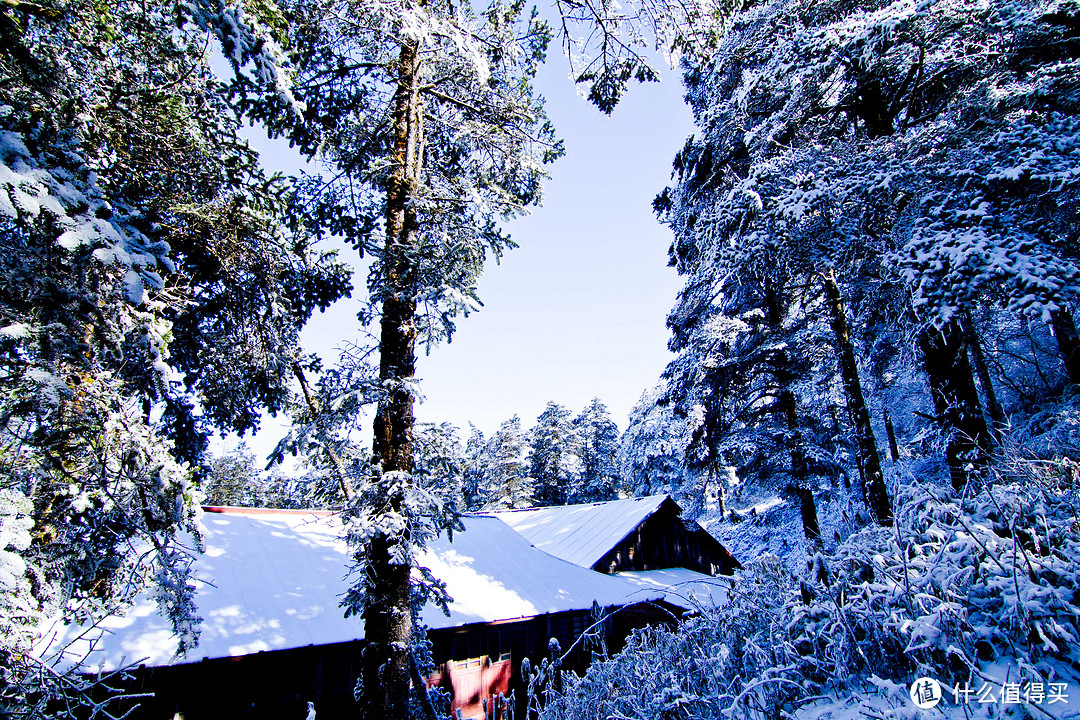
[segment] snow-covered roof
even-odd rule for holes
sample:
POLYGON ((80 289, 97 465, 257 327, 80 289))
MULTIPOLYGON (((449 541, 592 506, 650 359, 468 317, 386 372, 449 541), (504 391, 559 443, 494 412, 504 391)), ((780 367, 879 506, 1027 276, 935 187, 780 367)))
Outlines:
POLYGON ((728 578, 710 576, 690 569, 677 567, 643 571, 621 571, 613 573, 614 576, 632 583, 641 588, 643 594, 659 591, 664 593, 663 601, 689 610, 725 604, 728 600, 733 581, 728 578))
MULTIPOLYGON (((339 602, 348 585, 349 555, 337 516, 300 511, 231 510, 204 514, 206 553, 197 559, 197 605, 203 620, 199 646, 184 658, 173 657, 177 645, 168 621, 159 614, 155 602, 141 595, 130 612, 103 622, 104 633, 87 657, 88 667, 110 669, 131 662, 157 666, 359 639, 364 635, 360 618, 344 618, 339 602)), ((443 537, 434 542, 419 561, 445 582, 452 600, 449 617, 436 607, 426 607, 421 618, 431 629, 511 619, 591 607, 594 600, 604 607, 661 598, 660 591, 642 597, 638 585, 574 565, 538 550, 498 518, 487 516, 465 516, 465 531, 454 534, 453 543, 443 537)), ((53 647, 60 647, 78 637, 81 628, 59 628, 53 647)), ((84 657, 89 649, 86 638, 71 646, 73 657, 84 657)))
POLYGON ((537 548, 582 567, 590 568, 648 517, 653 514, 668 497, 666 494, 647 497, 577 505, 509 510, 492 513, 519 533, 537 548))
POLYGON ((447 584, 447 589, 453 600, 448 619, 436 608, 425 608, 423 619, 432 628, 450 627, 473 622, 486 622, 539 615, 570 610, 591 608, 594 600, 604 607, 660 598, 659 592, 642 598, 631 583, 580 567, 537 549, 500 519, 488 516, 465 516, 465 532, 455 533, 452 543, 443 538, 434 543, 419 561, 447 584))

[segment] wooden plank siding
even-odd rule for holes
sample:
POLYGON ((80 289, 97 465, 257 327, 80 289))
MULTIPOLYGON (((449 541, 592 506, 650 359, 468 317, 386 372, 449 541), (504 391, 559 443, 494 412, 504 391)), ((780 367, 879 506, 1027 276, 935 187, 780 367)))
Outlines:
MULTIPOLYGON (((123 686, 128 694, 153 694, 113 703, 110 709, 118 716, 129 710, 128 720, 304 720, 309 700, 314 703, 319 720, 355 720, 359 709, 352 695, 360 672, 360 663, 363 640, 264 652, 229 658, 217 658, 169 666, 135 668, 123 686)), ((522 658, 527 657, 536 664, 548 655, 548 640, 555 637, 564 653, 593 622, 591 611, 581 610, 492 623, 480 623, 428 631, 436 664, 488 657, 496 660, 509 653, 513 672, 510 686, 520 707, 525 699, 525 685, 520 672, 522 658)), ((602 627, 609 653, 619 651, 632 630, 650 624, 673 622, 675 608, 643 603, 625 608, 608 619, 602 627)), ((590 649, 579 642, 565 662, 565 668, 582 674, 592 659, 590 649)))
POLYGON ((658 508, 592 566, 594 570, 608 574, 620 571, 638 571, 682 567, 712 576, 720 574, 729 575, 742 566, 715 538, 694 522, 689 528, 680 516, 681 510, 674 500, 667 498, 658 508))
MULTIPOLYGON (((564 656, 563 668, 583 675, 593 658, 594 648, 584 641, 576 642, 595 622, 591 611, 571 611, 512 621, 481 623, 452 628, 429 631, 428 636, 432 644, 432 656, 440 666, 443 662, 459 662, 475 658, 488 658, 495 660, 509 655, 513 671, 510 684, 518 708, 522 708, 526 698, 525 680, 521 675, 521 660, 527 656, 534 665, 549 655, 549 640, 556 639, 564 656)), ((654 603, 639 603, 625 607, 608 616, 597 629, 610 655, 619 652, 632 631, 646 626, 663 624, 672 627, 683 610, 662 602, 654 603)))
POLYGON ((256 653, 232 658, 216 658, 162 667, 139 667, 132 672, 130 681, 122 685, 127 693, 149 693, 153 695, 114 702, 109 708, 117 717, 130 710, 129 720, 224 720, 231 717, 240 720, 304 720, 308 701, 315 702, 319 720, 357 718, 358 707, 352 696, 359 672, 363 640, 256 653))

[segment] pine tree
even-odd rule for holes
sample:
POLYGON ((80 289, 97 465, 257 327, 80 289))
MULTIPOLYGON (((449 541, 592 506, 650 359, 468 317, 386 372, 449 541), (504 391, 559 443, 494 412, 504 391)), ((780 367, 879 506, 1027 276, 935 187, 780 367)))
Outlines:
POLYGON ((0 662, 5 668, 3 706, 64 690, 32 686, 43 678, 27 648, 41 613, 93 622, 113 611, 148 582, 174 626, 183 652, 198 638, 189 555, 179 536, 185 529, 197 535, 198 485, 209 428, 242 431, 255 426, 260 409, 278 410, 287 394, 288 360, 297 354, 296 335, 311 312, 347 292, 346 272, 331 257, 314 252, 308 236, 283 231, 289 187, 262 174, 256 156, 238 136, 239 116, 207 61, 207 33, 214 35, 236 71, 258 78, 256 91, 291 112, 299 110, 287 80, 287 62, 264 19, 221 3, 119 2, 92 3, 16 3, 0 8, 0 237, 0 333, 3 479, 0 490, 15 509, 11 522, 31 525, 35 532, 16 542, 19 569, 0 593, 17 592, 21 609, 0 634, 0 662))
POLYGON ((822 388, 821 368, 829 370, 822 322, 804 306, 815 297, 797 281, 790 262, 762 253, 759 263, 740 268, 739 263, 685 264, 682 269, 690 278, 668 321, 674 332, 671 347, 680 353, 665 371, 675 403, 693 423, 683 462, 690 476, 683 490, 689 512, 700 513, 713 504, 724 506, 729 490, 750 503, 779 494, 797 498, 808 537, 815 541, 820 537, 814 494, 822 478, 834 479, 837 475, 831 442, 821 417, 803 411, 822 388), (730 488, 731 468, 737 468, 738 485, 730 488))
POLYGON ((213 506, 258 506, 263 505, 256 500, 260 497, 259 479, 254 455, 243 445, 211 459, 211 471, 204 486, 205 502, 213 506))
POLYGON ((625 493, 636 497, 673 492, 682 486, 685 475, 683 464, 690 431, 687 419, 677 415, 665 384, 662 383, 644 392, 631 411, 627 428, 620 437, 617 456, 625 493))
POLYGON ((525 435, 521 427, 520 418, 516 415, 504 422, 489 441, 486 451, 485 480, 486 493, 489 499, 485 509, 498 510, 530 507, 535 504, 534 498, 533 479, 528 475, 527 446, 525 435))
MULTIPOLYGON (((307 0, 289 7, 289 37, 297 58, 295 89, 307 105, 302 118, 283 117, 272 104, 248 102, 249 116, 269 121, 271 132, 285 134, 302 153, 325 166, 326 176, 309 178, 302 195, 306 210, 296 220, 318 232, 336 234, 372 262, 368 278, 369 304, 360 319, 378 324, 378 371, 344 393, 370 392, 376 404, 370 461, 339 472, 350 495, 350 532, 360 580, 346 600, 347 612, 363 616, 367 644, 360 681, 362 711, 370 718, 403 718, 408 706, 414 598, 411 575, 414 554, 438 528, 447 506, 423 488, 416 478, 413 407, 416 395, 417 342, 429 346, 451 337, 456 318, 477 309, 476 282, 486 258, 514 246, 498 225, 540 201, 543 165, 561 153, 530 84, 551 33, 519 3, 496 1, 478 13, 468 4, 437 1, 404 0, 373 4, 307 0)), ((323 414, 338 415, 333 396, 314 403, 323 414)))
POLYGON ((891 525, 893 513, 882 469, 881 461, 863 392, 847 321, 846 312, 834 272, 823 275, 826 299, 830 309, 831 323, 840 357, 839 363, 851 415, 856 432, 857 459, 863 480, 863 497, 872 517, 881 525, 891 525))
POLYGON ((430 423, 419 424, 415 436, 416 448, 416 474, 424 476, 423 485, 439 485, 448 489, 455 497, 461 495, 460 485, 466 470, 467 457, 458 437, 457 427, 445 422, 440 424, 430 423))
POLYGON ((486 491, 485 478, 487 456, 485 450, 487 444, 482 432, 470 423, 470 433, 464 449, 463 467, 461 480, 462 496, 461 507, 467 511, 477 511, 487 505, 489 498, 486 491))
POLYGON ((571 419, 569 410, 555 402, 549 402, 538 418, 537 423, 528 434, 528 472, 533 484, 533 500, 537 506, 565 505, 571 496, 580 472, 580 462, 579 458, 581 439, 571 419))
POLYGON ((573 423, 580 441, 578 452, 581 469, 580 475, 571 498, 573 502, 595 502, 615 499, 621 482, 617 466, 617 456, 619 433, 616 424, 610 419, 607 408, 599 398, 593 398, 589 405, 575 417, 573 423))
MULTIPOLYGON (((767 2, 732 13, 717 53, 707 61, 691 61, 686 77, 691 101, 703 131, 676 159, 677 188, 658 197, 656 207, 675 227, 674 262, 730 268, 789 261, 804 275, 834 273, 856 319, 875 313, 889 317, 884 333, 902 332, 926 353, 923 364, 950 447, 946 454, 958 485, 986 461, 989 439, 965 354, 960 316, 981 303, 998 303, 1050 323, 1059 308, 1068 313, 1076 295, 1077 265, 1066 218, 1074 217, 1076 196, 1063 155, 1073 146, 1074 94, 1062 90, 1071 74, 1066 26, 1076 9, 1053 1, 1024 7, 1009 2, 913 5, 890 1, 856 8, 825 0, 818 2, 767 2), (958 55, 951 49, 963 46, 979 50, 958 55), (1017 91, 1003 98, 997 89, 1009 86, 1017 91)), ((859 407, 850 370, 845 370, 848 408, 859 407)), ((863 413, 855 412, 857 430, 867 447, 871 434, 863 413)), ((862 472, 876 475, 870 454, 860 451, 862 472)))

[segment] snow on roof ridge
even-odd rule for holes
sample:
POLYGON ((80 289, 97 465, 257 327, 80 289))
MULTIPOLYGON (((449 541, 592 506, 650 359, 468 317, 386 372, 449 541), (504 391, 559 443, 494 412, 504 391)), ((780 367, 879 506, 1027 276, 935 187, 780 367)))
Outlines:
POLYGON ((325 510, 269 508, 246 507, 240 506, 202 506, 203 512, 217 514, 240 515, 313 515, 321 517, 335 516, 339 511, 325 510))
POLYGON ((608 505, 619 503, 641 502, 655 500, 662 502, 663 499, 671 497, 668 493, 647 496, 627 498, 620 498, 615 500, 601 501, 563 505, 536 506, 524 508, 512 508, 467 514, 471 515, 486 515, 495 516, 508 513, 546 511, 608 505))

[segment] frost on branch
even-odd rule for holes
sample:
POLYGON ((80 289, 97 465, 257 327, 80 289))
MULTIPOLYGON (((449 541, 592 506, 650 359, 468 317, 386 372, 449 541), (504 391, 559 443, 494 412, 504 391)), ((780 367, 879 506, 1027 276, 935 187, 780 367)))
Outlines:
POLYGON ((420 482, 424 477, 401 472, 385 472, 354 479, 355 492, 346 509, 346 531, 354 562, 351 572, 355 580, 342 602, 347 615, 363 615, 374 583, 379 581, 368 570, 368 557, 375 540, 388 544, 391 564, 411 567, 412 612, 418 613, 425 603, 432 602, 444 608, 449 601, 443 583, 435 578, 428 569, 417 566, 416 559, 428 542, 445 532, 452 536, 453 531, 463 529, 457 516, 455 484, 440 482, 437 478, 431 483, 420 482))

